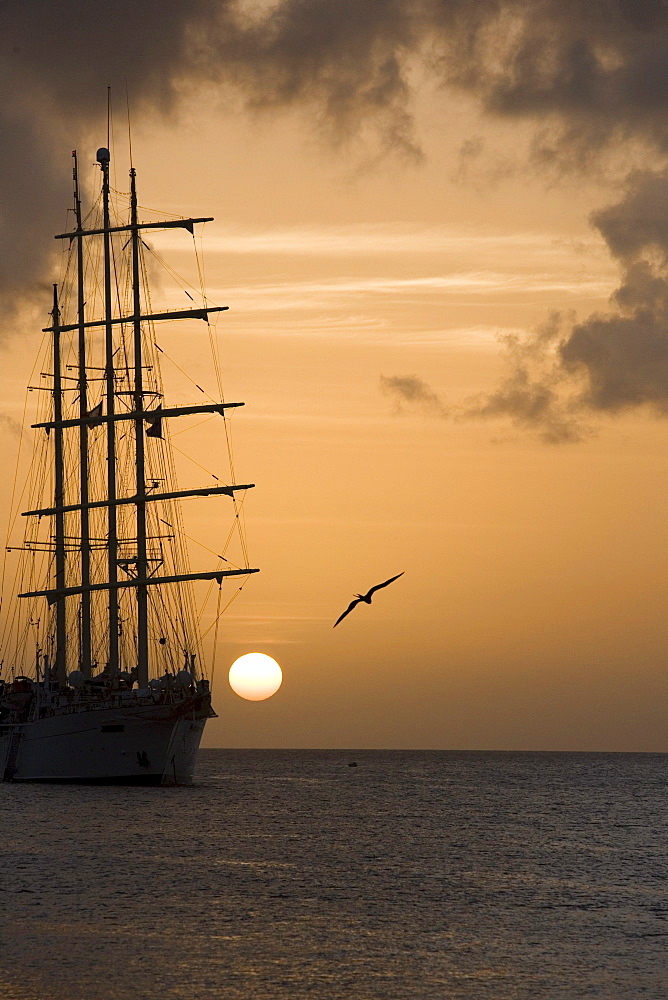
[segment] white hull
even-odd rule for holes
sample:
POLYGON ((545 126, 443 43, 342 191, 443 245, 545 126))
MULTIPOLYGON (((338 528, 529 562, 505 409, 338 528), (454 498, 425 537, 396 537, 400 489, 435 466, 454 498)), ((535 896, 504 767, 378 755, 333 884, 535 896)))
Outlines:
POLYGON ((0 725, 0 775, 5 781, 24 782, 121 783, 187 785, 192 783, 197 754, 206 719, 197 710, 176 712, 168 706, 128 706, 79 711, 19 723, 0 725))

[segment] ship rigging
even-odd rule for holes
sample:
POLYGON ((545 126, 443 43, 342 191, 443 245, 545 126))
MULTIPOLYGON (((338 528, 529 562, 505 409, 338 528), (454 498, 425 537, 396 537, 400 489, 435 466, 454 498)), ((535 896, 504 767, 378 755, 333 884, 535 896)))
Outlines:
POLYGON ((21 564, 29 583, 18 593, 29 613, 12 617, 14 625, 22 621, 24 638, 39 628, 32 679, 17 652, 0 685, 0 768, 6 780, 144 780, 189 782, 204 723, 212 713, 208 683, 204 675, 193 589, 196 580, 220 585, 229 577, 246 578, 259 570, 249 567, 238 504, 253 484, 221 483, 178 489, 168 424, 177 417, 222 415, 243 405, 217 398, 195 405, 165 405, 156 325, 176 320, 209 320, 228 308, 211 304, 202 290, 201 303, 185 309, 154 310, 150 297, 144 235, 152 230, 184 229, 194 238, 195 228, 211 218, 177 218, 140 222, 135 168, 130 169, 129 219, 112 218, 109 150, 101 147, 96 156, 102 175, 101 198, 85 220, 82 213, 77 155, 73 152, 74 228, 55 237, 65 242, 67 262, 62 282, 53 286, 51 322, 43 331, 49 337, 47 382, 50 410, 32 425, 45 447, 32 462, 33 493, 46 499, 22 513, 27 521, 21 564), (180 509, 181 500, 200 497, 230 497, 234 510, 233 524, 240 532, 241 563, 218 554, 216 566, 198 571, 190 570, 180 509), (80 718, 93 712, 113 713, 121 708, 124 721, 106 720, 106 734, 132 732, 132 740, 104 740, 105 725, 86 743, 80 718), (174 735, 185 718, 190 718, 192 736, 174 735), (51 766, 46 758, 48 740, 58 748, 51 766), (184 749, 173 752, 180 739, 184 749))

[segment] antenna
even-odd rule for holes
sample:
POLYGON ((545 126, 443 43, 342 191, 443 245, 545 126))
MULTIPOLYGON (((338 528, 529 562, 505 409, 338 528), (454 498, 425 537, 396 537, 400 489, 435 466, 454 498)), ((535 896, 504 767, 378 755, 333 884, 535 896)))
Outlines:
POLYGON ((81 229, 81 205, 79 192, 78 173, 78 163, 77 150, 72 150, 73 166, 73 183, 75 207, 75 213, 77 221, 77 228, 81 229))
POLYGON ((131 125, 130 110, 127 77, 125 78, 126 100, 128 132, 130 168, 133 169, 132 143, 131 134, 131 125))
MULTIPOLYGON (((107 86, 107 149, 110 150, 114 141, 113 136, 113 123, 111 97, 111 86, 107 86)), ((116 165, 114 161, 114 186, 116 186, 116 165)))

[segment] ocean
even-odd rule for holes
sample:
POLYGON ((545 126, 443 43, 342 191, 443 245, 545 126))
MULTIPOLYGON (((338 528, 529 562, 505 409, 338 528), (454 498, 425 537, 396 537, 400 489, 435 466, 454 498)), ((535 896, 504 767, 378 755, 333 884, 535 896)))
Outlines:
POLYGON ((636 1000, 668 997, 668 946, 666 756, 649 754, 380 751, 202 750, 195 787, 174 789, 0 784, 0 1000, 355 1000, 636 1000))

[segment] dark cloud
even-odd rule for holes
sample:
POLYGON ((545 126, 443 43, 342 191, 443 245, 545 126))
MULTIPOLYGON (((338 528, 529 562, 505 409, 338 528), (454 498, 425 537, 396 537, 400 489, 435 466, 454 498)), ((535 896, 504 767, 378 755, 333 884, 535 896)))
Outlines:
POLYGON ((619 260, 628 265, 642 256, 655 251, 663 263, 668 262, 668 171, 633 171, 626 180, 626 190, 622 201, 593 214, 592 221, 604 237, 611 251, 619 260))
POLYGON ((387 377, 380 375, 380 390, 394 399, 396 413, 415 412, 420 412, 430 416, 443 417, 447 415, 447 408, 439 396, 432 390, 430 386, 416 375, 396 376, 387 377))
POLYGON ((435 3, 434 12, 439 11, 443 38, 448 34, 452 43, 439 65, 444 79, 478 96, 486 108, 497 115, 545 120, 550 115, 570 140, 565 154, 572 155, 574 145, 599 145, 601 141, 617 141, 622 135, 640 135, 664 149, 668 148, 668 128, 661 111, 668 96, 668 8, 664 0, 638 4, 633 0, 598 0, 584 3, 580 0, 505 0, 480 2, 465 7, 459 3, 435 3))
POLYGON ((168 114, 177 101, 180 76, 189 61, 190 27, 220 4, 191 0, 186 4, 172 2, 117 0, 107 6, 80 0, 68 0, 52 5, 33 0, 0 4, 0 265, 0 316, 7 320, 18 301, 35 296, 48 273, 55 232, 63 228, 65 207, 71 204, 70 150, 89 134, 92 124, 99 127, 91 146, 94 151, 106 120, 106 86, 111 85, 124 95, 126 82, 139 111, 147 107, 168 114))
POLYGON ((668 316, 666 312, 668 286, 660 311, 643 308, 636 310, 629 316, 619 315, 595 316, 576 326, 561 348, 562 362, 566 369, 582 373, 586 378, 588 387, 582 398, 590 409, 601 412, 616 412, 645 405, 661 415, 668 414, 668 316))
POLYGON ((623 281, 612 297, 610 312, 593 314, 578 324, 558 316, 538 331, 506 339, 506 354, 510 372, 495 392, 469 406, 469 416, 508 416, 516 425, 531 428, 547 441, 576 440, 584 434, 583 415, 610 414, 641 407, 660 416, 668 415, 668 171, 664 172, 635 172, 627 179, 626 190, 620 202, 594 214, 592 219, 621 265, 623 281))
POLYGON ((300 104, 315 107, 314 119, 332 138, 343 140, 371 122, 384 145, 417 157, 408 105, 409 93, 404 61, 416 42, 412 32, 410 6, 402 0, 280 0, 269 7, 224 0, 117 0, 105 5, 84 0, 62 0, 55 6, 36 0, 0 4, 0 314, 6 317, 18 300, 32 293, 48 271, 53 232, 62 226, 63 208, 70 200, 69 151, 85 139, 95 148, 105 121, 107 85, 122 96, 128 87, 135 114, 172 115, 185 91, 204 83, 236 87, 254 109, 267 109, 300 104))
POLYGON ((0 427, 15 437, 20 437, 21 431, 21 424, 13 417, 5 413, 0 412, 0 427))
MULTIPOLYGON (((104 121, 107 84, 123 95, 127 84, 136 114, 172 115, 184 93, 203 83, 235 88, 250 106, 260 110, 298 106, 309 109, 314 126, 338 142, 372 131, 382 149, 416 159, 421 154, 412 116, 411 72, 418 64, 446 87, 468 93, 492 116, 534 124, 534 165, 545 170, 581 169, 607 149, 619 152, 625 142, 645 144, 655 158, 668 154, 668 4, 663 0, 286 0, 258 4, 247 0, 120 0, 106 4, 69 0, 50 5, 39 0, 0 3, 0 288, 6 317, 15 302, 33 294, 48 275, 50 236, 62 226, 62 206, 70 200, 69 152, 104 121)), ((666 175, 646 173, 631 176, 625 200, 594 218, 625 271, 611 315, 594 317, 565 335, 554 362, 560 373, 585 380, 590 408, 609 411, 645 402, 661 412, 665 407, 665 251, 667 246, 666 175)), ((552 413, 552 383, 539 392, 524 358, 522 364, 531 389, 515 380, 517 411, 552 413)), ((481 152, 474 142, 465 152, 461 167, 481 152)))
POLYGON ((508 417, 515 426, 535 433, 540 439, 549 444, 562 444, 581 440, 584 434, 581 417, 582 405, 572 394, 564 393, 564 384, 568 379, 565 369, 558 361, 558 351, 563 341, 564 316, 555 312, 542 327, 527 336, 507 335, 503 340, 508 372, 494 391, 469 400, 462 409, 461 415, 470 418, 491 418, 508 417))
MULTIPOLYGON (((23 115, 15 109, 5 112, 0 108, 0 299, 4 308, 0 308, 0 319, 21 292, 42 288, 49 253, 52 249, 55 220, 62 221, 62 206, 69 204, 70 193, 60 165, 47 170, 43 127, 35 117, 23 115)), ((68 159, 65 154, 62 159, 65 165, 68 159)))
POLYGON ((636 172, 628 179, 626 194, 620 203, 594 215, 593 221, 606 240, 611 251, 619 260, 623 270, 623 281, 613 297, 614 311, 603 315, 596 314, 574 326, 560 347, 560 361, 565 370, 580 373, 587 380, 582 400, 591 410, 617 412, 633 407, 645 406, 662 415, 668 414, 668 173, 636 172))

